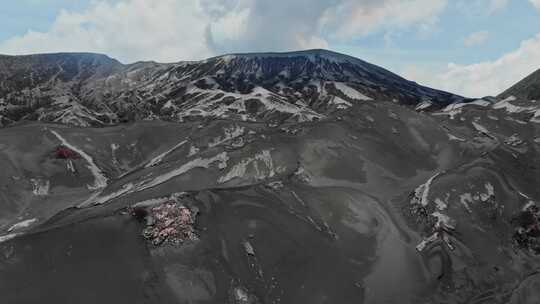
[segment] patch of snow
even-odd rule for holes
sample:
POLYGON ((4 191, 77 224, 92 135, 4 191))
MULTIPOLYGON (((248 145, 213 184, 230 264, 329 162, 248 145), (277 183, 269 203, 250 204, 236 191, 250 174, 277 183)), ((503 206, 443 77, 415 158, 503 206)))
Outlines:
POLYGON ((105 196, 99 197, 92 203, 94 204, 103 204, 113 199, 121 196, 130 192, 135 188, 133 183, 127 183, 122 186, 122 188, 105 196))
POLYGON ((447 133, 447 135, 449 138, 449 140, 461 141, 462 142, 466 141, 465 139, 458 137, 450 133, 447 133))
POLYGON ((530 122, 536 123, 540 123, 540 109, 536 111, 535 111, 533 116, 530 120, 530 122))
POLYGON ((148 207, 157 205, 162 204, 171 200, 170 199, 169 197, 163 197, 161 198, 156 198, 143 201, 137 203, 131 206, 135 208, 144 207, 148 207))
POLYGON ((194 156, 196 154, 201 150, 197 147, 193 145, 190 148, 190 150, 188 154, 188 157, 194 156))
POLYGON ((446 115, 450 116, 451 119, 454 119, 456 115, 461 114, 462 112, 462 108, 468 106, 478 106, 485 107, 490 105, 491 103, 488 101, 480 99, 467 103, 455 103, 451 104, 446 107, 440 112, 433 114, 436 115, 446 115))
POLYGON ((517 100, 513 95, 509 97, 500 101, 493 105, 493 109, 503 109, 507 111, 505 112, 512 113, 530 113, 534 115, 529 121, 531 122, 540 123, 540 106, 536 105, 528 106, 521 106, 513 104, 510 102, 517 100))
POLYGON ((291 193, 300 204, 305 207, 307 206, 306 202, 294 191, 291 191, 291 193))
POLYGON ((430 236, 422 240, 416 247, 417 251, 422 252, 430 244, 439 240, 443 241, 451 250, 455 249, 450 240, 448 231, 455 230, 455 221, 448 216, 438 211, 431 213, 431 216, 436 218, 437 220, 433 228, 435 232, 430 236))
POLYGON ((423 184, 419 186, 415 189, 415 195, 411 202, 413 203, 417 203, 423 206, 427 206, 429 202, 428 199, 429 194, 430 186, 435 178, 437 178, 441 173, 439 172, 434 175, 430 178, 423 184))
POLYGON ((344 83, 340 82, 334 82, 335 87, 340 91, 347 96, 352 99, 363 100, 363 101, 372 100, 372 98, 365 95, 361 93, 355 89, 350 87, 344 83))
POLYGON ((53 130, 49 131, 61 141, 62 145, 76 152, 84 159, 85 159, 88 164, 88 168, 94 176, 95 182, 94 180, 94 185, 87 185, 90 190, 100 189, 106 187, 108 182, 107 178, 101 170, 94 162, 91 156, 86 153, 81 149, 71 144, 57 132, 53 130))
POLYGON ((448 216, 439 212, 438 210, 430 215, 434 217, 438 220, 437 221, 435 225, 435 228, 439 229, 441 228, 453 230, 455 227, 454 221, 448 216))
POLYGON ((458 109, 454 110, 446 111, 434 113, 433 115, 447 115, 451 118, 449 119, 455 119, 456 116, 462 112, 461 109, 458 109))
POLYGON ((486 134, 486 135, 489 134, 489 131, 483 126, 475 122, 472 122, 473 125, 475 129, 479 132, 486 134))
POLYGON ((68 159, 66 163, 67 169, 70 172, 75 173, 75 168, 72 160, 70 159, 68 159))
POLYGON ((439 211, 443 211, 443 210, 447 209, 448 204, 439 198, 436 198, 434 202, 435 202, 436 206, 436 207, 439 211))
POLYGON ((482 202, 487 202, 490 198, 495 196, 494 188, 492 184, 488 182, 485 184, 485 188, 487 192, 488 193, 480 193, 480 198, 482 202))
POLYGON ((492 103, 490 102, 482 99, 478 99, 468 103, 458 103, 453 105, 456 105, 452 108, 461 108, 465 106, 468 106, 473 105, 485 107, 490 105, 492 103))
POLYGON ((112 113, 100 113, 93 111, 74 100, 70 100, 70 96, 62 96, 56 97, 56 101, 53 103, 51 109, 54 111, 48 111, 41 114, 38 120, 44 120, 56 122, 64 124, 69 124, 77 126, 86 127, 91 126, 91 123, 102 125, 106 124, 105 122, 98 119, 97 117, 107 116, 110 121, 116 115, 112 113))
POLYGON ((536 204, 534 201, 530 200, 527 202, 528 203, 524 205, 522 209, 522 211, 526 211, 530 208, 537 205, 536 204))
POLYGON ((502 101, 506 102, 509 102, 517 100, 518 99, 514 96, 510 96, 508 97, 502 101))
POLYGON ((266 185, 269 187, 270 187, 275 190, 279 190, 283 188, 284 187, 283 182, 279 181, 273 181, 275 182, 271 182, 266 185))
POLYGON ((249 255, 254 256, 255 256, 255 251, 253 247, 249 241, 244 241, 243 244, 245 252, 249 255))
POLYGON ((139 186, 137 192, 145 189, 154 187, 182 174, 186 173, 186 172, 195 168, 209 168, 211 164, 218 163, 218 169, 223 169, 227 167, 227 162, 229 159, 229 157, 225 151, 215 156, 207 159, 199 158, 194 159, 183 165, 178 168, 168 172, 155 178, 149 182, 139 186))
POLYGON ((239 303, 248 303, 249 299, 249 296, 247 292, 244 288, 238 287, 234 289, 235 300, 239 303))
POLYGON ((2 243, 10 240, 18 236, 20 234, 16 233, 13 233, 9 234, 0 236, 0 243, 2 243))
POLYGON ((113 152, 117 151, 120 147, 118 144, 112 143, 111 146, 111 151, 113 152))
POLYGON ((218 168, 222 169, 226 168, 229 158, 226 152, 223 152, 213 157, 208 159, 197 158, 186 163, 178 168, 156 177, 150 180, 144 180, 136 184, 130 183, 123 185, 121 189, 104 196, 100 196, 101 193, 97 193, 88 199, 79 206, 87 206, 91 204, 103 204, 111 200, 130 193, 139 192, 156 186, 168 181, 169 180, 185 173, 194 168, 207 168, 214 163, 218 162, 218 168))
MULTIPOLYGON (((301 107, 290 103, 281 96, 276 94, 261 87, 255 87, 250 94, 241 94, 228 92, 216 89, 212 90, 204 90, 193 86, 188 89, 187 94, 195 96, 199 99, 196 104, 188 108, 183 109, 176 115, 180 118, 191 116, 206 116, 227 118, 233 115, 239 115, 240 112, 246 112, 244 100, 255 99, 259 100, 267 111, 275 111, 290 114, 300 122, 324 118, 325 116, 318 113, 306 106, 301 107), (236 101, 229 105, 220 102, 225 98, 232 98, 236 101), (220 98, 214 98, 219 94, 223 96, 220 98)), ((242 114, 245 121, 256 121, 256 117, 246 114, 242 114)))
POLYGON ((51 183, 47 180, 35 179, 31 179, 31 181, 33 185, 33 194, 36 196, 45 196, 49 194, 50 184, 51 183))
POLYGON ((471 193, 465 193, 460 195, 460 202, 470 214, 471 212, 472 214, 472 210, 469 204, 473 202, 473 198, 471 193))
POLYGON ((529 196, 522 192, 518 190, 517 189, 518 194, 524 198, 531 200, 529 199, 531 199, 530 196, 529 196))
POLYGON ((428 108, 432 106, 434 104, 430 101, 422 101, 422 102, 418 104, 415 108, 416 111, 420 111, 428 108))
POLYGON ((436 232, 427 238, 422 240, 416 247, 416 250, 420 252, 424 251, 427 246, 428 245, 438 240, 439 236, 440 235, 436 232))
POLYGON ((527 107, 519 106, 512 104, 506 100, 501 100, 503 101, 498 102, 492 106, 495 109, 505 109, 507 112, 512 113, 518 113, 534 111, 538 110, 538 106, 531 106, 527 107))
POLYGON ((184 145, 184 144, 188 142, 185 140, 180 142, 171 148, 155 157, 148 162, 145 166, 145 168, 148 168, 156 165, 162 162, 163 158, 175 150, 184 145))
POLYGON ((33 218, 31 219, 25 220, 15 224, 11 226, 8 230, 8 232, 11 232, 19 230, 25 228, 29 227, 37 221, 37 218, 33 218))
MULTIPOLYGON (((275 176, 276 172, 270 150, 263 150, 263 151, 248 159, 244 159, 240 162, 231 168, 228 173, 218 179, 218 183, 224 183, 229 181, 235 178, 243 177, 247 177, 246 175, 248 167, 252 165, 255 171, 254 177, 259 180, 275 176), (262 163, 264 165, 264 169, 259 168, 259 163, 262 163)), ((278 167, 276 171, 280 171, 278 167)))
POLYGON ((391 111, 389 111, 388 114, 389 117, 393 119, 398 120, 399 118, 397 114, 391 111))
POLYGON ((118 164, 117 156, 116 155, 116 151, 121 147, 117 144, 113 143, 111 145, 111 150, 112 160, 113 164, 117 166, 118 164))
POLYGON ((184 192, 177 192, 179 193, 174 193, 168 196, 150 199, 138 202, 132 205, 133 208, 146 207, 144 208, 162 204, 171 201, 177 201, 179 197, 180 197, 186 193, 184 192))
POLYGON ((346 109, 352 106, 353 105, 349 102, 337 96, 332 96, 332 97, 329 103, 337 106, 338 109, 346 109))
POLYGON ((173 104, 172 100, 168 100, 162 107, 162 109, 176 108, 177 107, 173 104))
POLYGON ((223 143, 241 136, 244 135, 245 129, 244 127, 236 125, 222 129, 224 130, 224 136, 222 137, 220 136, 216 138, 207 145, 210 147, 214 147, 219 145, 223 143))
POLYGON ((311 175, 301 166, 300 165, 294 173, 295 176, 300 180, 306 183, 309 183, 312 179, 311 175))
POLYGON ((494 196, 495 195, 494 188, 492 184, 488 182, 488 183, 485 184, 485 187, 488 193, 486 193, 490 196, 494 196))
POLYGON ((133 183, 128 183, 123 185, 122 185, 121 189, 118 190, 102 196, 101 195, 104 191, 100 191, 95 193, 89 198, 78 206, 79 207, 85 207, 91 205, 96 205, 103 204, 111 200, 131 192, 134 188, 134 187, 133 183))
MULTIPOLYGON (((528 123, 525 121, 521 120, 513 118, 513 117, 508 116, 504 118, 505 120, 514 122, 522 125, 526 125, 528 123)), ((535 118, 530 119, 532 120, 535 118)))

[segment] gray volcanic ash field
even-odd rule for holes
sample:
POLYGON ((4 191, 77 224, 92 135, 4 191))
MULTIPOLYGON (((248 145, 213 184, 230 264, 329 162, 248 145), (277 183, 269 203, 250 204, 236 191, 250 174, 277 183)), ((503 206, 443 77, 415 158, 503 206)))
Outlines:
POLYGON ((317 50, 304 52, 226 55, 199 62, 122 64, 105 56, 92 54, 62 54, 0 57, 0 211, 0 303, 470 303, 540 303, 540 102, 536 102, 537 77, 531 76, 498 97, 469 99, 424 87, 361 60, 328 51, 317 50))

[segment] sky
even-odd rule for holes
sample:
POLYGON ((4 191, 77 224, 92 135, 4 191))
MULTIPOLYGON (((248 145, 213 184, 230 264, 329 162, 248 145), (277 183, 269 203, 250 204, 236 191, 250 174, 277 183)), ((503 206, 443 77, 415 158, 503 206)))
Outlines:
POLYGON ((146 60, 173 62, 188 60, 198 60, 227 53, 247 52, 289 51, 316 48, 324 48, 354 56, 386 68, 406 78, 428 86, 469 97, 479 97, 498 94, 540 67, 540 0, 78 0, 18 0, 4 3, 0 12, 0 53, 9 55, 73 51, 95 52, 104 53, 125 63, 146 60))

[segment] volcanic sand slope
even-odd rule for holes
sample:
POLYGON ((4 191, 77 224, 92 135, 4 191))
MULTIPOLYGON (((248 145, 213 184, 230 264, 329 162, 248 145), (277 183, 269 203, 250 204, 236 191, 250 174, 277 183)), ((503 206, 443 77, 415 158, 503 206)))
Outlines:
MULTIPOLYGON (((24 219, 37 219, 30 225, 17 230, 18 237, 1 245, 4 254, 2 277, 11 283, 3 286, 2 294, 25 293, 18 303, 33 303, 44 276, 70 290, 84 291, 83 284, 97 288, 93 296, 81 301, 111 300, 138 283, 150 301, 160 301, 172 293, 178 302, 234 302, 239 293, 254 301, 315 302, 328 298, 331 302, 412 303, 422 298, 436 302, 439 297, 452 297, 457 300, 479 295, 495 286, 501 290, 485 295, 491 299, 507 294, 528 269, 514 270, 535 261, 514 250, 512 220, 530 200, 538 201, 538 145, 534 128, 509 120, 492 121, 481 110, 464 112, 463 119, 444 119, 388 102, 359 104, 337 119, 269 127, 265 124, 217 120, 205 123, 182 123, 151 122, 97 129, 34 124, 0 130, 7 146, 25 153, 2 153, 12 168, 1 173, 5 181, 17 175, 19 186, 13 194, 3 192, 3 204, 11 203, 11 212, 2 216, 5 230, 24 219), (127 206, 150 199, 164 197, 176 192, 186 192, 184 200, 201 210, 196 226, 200 240, 180 247, 129 247, 128 238, 144 242, 140 237, 141 228, 132 217, 118 212, 127 206), (52 130, 89 155, 109 180, 105 189, 89 189, 95 178, 84 157, 75 161, 77 172, 74 176, 65 166, 65 160, 55 160, 51 153, 60 142, 52 130), (67 279, 74 273, 85 272, 88 264, 117 276, 118 288, 112 290, 96 277, 88 276, 85 283, 67 279), (452 251, 442 237, 430 243, 420 254, 415 247, 433 233, 442 213, 456 228, 448 233, 452 251), (37 177, 50 182, 48 194, 36 196, 29 180, 37 177), (409 194, 436 175, 422 190, 427 202, 421 211, 409 194), (52 263, 72 266, 61 272, 49 267, 36 252, 55 247, 46 255, 52 263), (112 243, 106 247, 90 244, 101 232, 112 243), (514 146, 503 142, 517 132, 524 143, 514 146), (124 253, 129 259, 115 264, 115 256, 124 253), (122 268, 126 263, 140 263, 128 269, 122 268), (70 261, 69 248, 78 253, 70 261), (254 253, 245 253, 246 241, 254 253), (81 239, 89 239, 81 252, 81 239), (27 246, 43 248, 28 252, 27 246), (157 293, 148 288, 166 288, 157 293), (462 262, 469 267, 455 268, 462 262), (480 132, 472 123, 483 126, 480 132)), ((64 299, 72 294, 59 291, 41 299, 64 299)))

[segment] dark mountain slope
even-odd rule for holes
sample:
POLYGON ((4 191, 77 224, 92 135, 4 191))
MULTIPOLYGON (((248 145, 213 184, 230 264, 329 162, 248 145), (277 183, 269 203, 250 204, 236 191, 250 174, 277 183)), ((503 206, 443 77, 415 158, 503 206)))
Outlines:
POLYGON ((532 100, 540 100, 540 69, 525 78, 510 88, 499 95, 498 97, 503 98, 507 98, 513 96, 519 99, 532 100))
POLYGON ((445 105, 460 97, 445 92, 439 91, 418 85, 382 68, 353 57, 325 50, 310 50, 306 51, 283 53, 235 54, 222 56, 209 59, 203 63, 196 63, 181 67, 177 71, 185 75, 186 68, 189 72, 188 79, 193 80, 200 79, 211 75, 218 79, 218 88, 229 92, 236 91, 246 94, 250 93, 254 87, 260 86, 277 94, 282 93, 288 83, 289 90, 302 95, 304 100, 312 98, 309 93, 322 95, 322 90, 328 87, 321 88, 321 82, 352 84, 353 89, 372 99, 395 99, 404 104, 416 104, 424 100, 430 100, 441 105, 445 105))
POLYGON ((4 125, 21 120, 35 120, 64 123, 81 126, 101 126, 125 121, 162 119, 176 121, 204 117, 240 119, 246 121, 308 121, 322 118, 366 100, 389 100, 406 105, 421 104, 438 108, 463 99, 458 96, 418 85, 386 70, 353 57, 324 50, 310 50, 298 52, 224 55, 197 62, 183 62, 172 64, 162 64, 146 62, 125 65, 103 55, 80 53, 71 53, 0 57, 0 120, 4 125))

